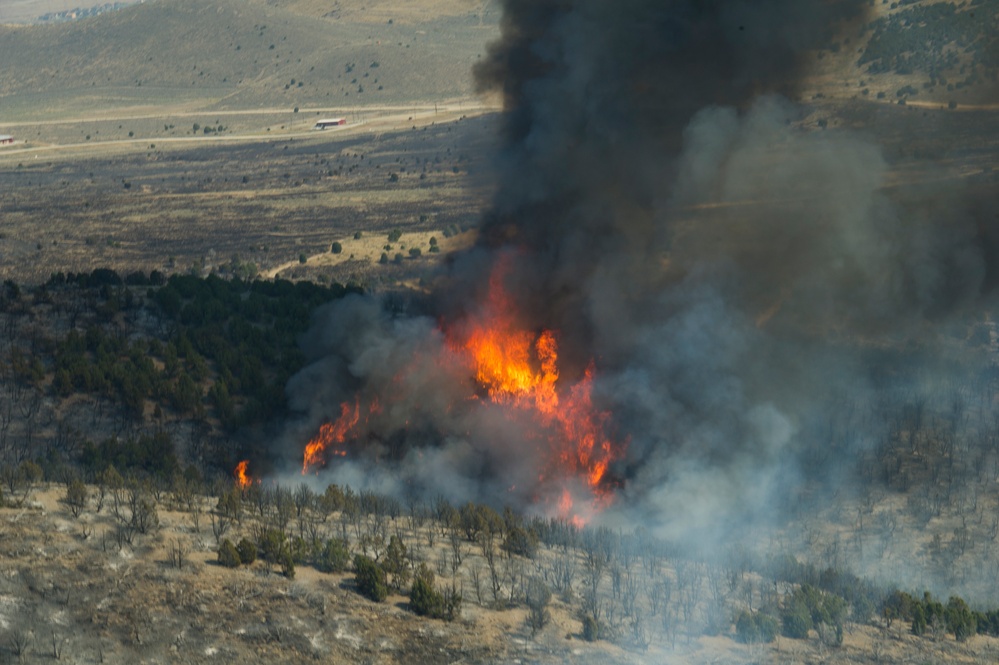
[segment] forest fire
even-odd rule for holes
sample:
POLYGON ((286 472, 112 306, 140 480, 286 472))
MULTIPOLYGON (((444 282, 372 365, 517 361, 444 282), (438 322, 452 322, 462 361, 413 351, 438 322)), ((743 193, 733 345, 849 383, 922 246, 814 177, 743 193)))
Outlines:
MULTIPOLYGON (((536 333, 519 326, 515 317, 516 307, 502 285, 507 263, 500 260, 489 283, 489 291, 480 311, 451 325, 441 325, 446 345, 435 362, 441 367, 460 368, 456 374, 470 377, 468 408, 489 404, 498 406, 510 417, 527 424, 525 437, 537 451, 540 465, 537 470, 538 500, 548 501, 560 516, 582 523, 612 500, 607 475, 610 465, 624 454, 625 445, 609 437, 610 414, 596 409, 592 399, 594 369, 592 363, 575 383, 560 377, 557 333, 546 329, 536 333), (573 495, 583 495, 586 507, 574 506, 573 495)), ((371 432, 367 422, 380 411, 377 400, 365 407, 360 396, 341 404, 339 417, 322 425, 319 432, 304 448, 302 474, 325 464, 331 456, 347 457, 349 446, 371 432)))
POLYGON ((237 486, 241 489, 246 489, 253 481, 252 477, 248 475, 248 467, 249 463, 248 460, 244 460, 238 463, 234 471, 234 475, 237 482, 237 486))

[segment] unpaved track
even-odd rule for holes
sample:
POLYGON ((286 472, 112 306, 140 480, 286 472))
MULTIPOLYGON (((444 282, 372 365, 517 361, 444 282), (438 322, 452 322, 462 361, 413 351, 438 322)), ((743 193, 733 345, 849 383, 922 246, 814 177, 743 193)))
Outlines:
MULTIPOLYGON (((300 109, 300 114, 318 113, 333 116, 355 113, 375 116, 340 127, 319 131, 311 129, 311 120, 303 120, 302 125, 308 129, 276 132, 178 137, 162 137, 151 139, 159 146, 167 145, 220 142, 254 142, 266 140, 284 140, 292 138, 314 138, 336 134, 349 135, 390 131, 477 116, 499 111, 499 106, 478 100, 449 100, 438 103, 364 107, 349 110, 339 109, 300 109)), ((0 147, 0 158, 44 152, 48 155, 62 153, 99 152, 111 149, 147 149, 151 138, 135 138, 67 143, 20 143, 7 147, 0 147)), ((230 111, 205 111, 163 112, 152 114, 92 117, 35 122, 0 123, 0 131, 11 134, 17 126, 68 125, 90 122, 123 122, 129 120, 186 117, 202 117, 209 113, 223 115, 271 115, 289 112, 286 108, 230 111)))

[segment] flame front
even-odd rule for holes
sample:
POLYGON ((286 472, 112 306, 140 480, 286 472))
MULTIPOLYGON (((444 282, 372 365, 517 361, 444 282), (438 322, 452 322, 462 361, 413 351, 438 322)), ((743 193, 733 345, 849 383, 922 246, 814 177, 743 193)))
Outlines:
POLYGON ((244 460, 238 463, 234 471, 234 475, 236 479, 238 487, 241 489, 246 489, 252 482, 252 478, 248 473, 248 460, 244 460))
MULTIPOLYGON (((515 316, 517 309, 502 285, 508 263, 500 260, 490 282, 488 295, 477 315, 443 327, 448 347, 437 360, 441 368, 457 363, 461 373, 474 379, 473 401, 501 406, 528 424, 525 436, 539 447, 542 468, 537 471, 541 485, 561 487, 557 494, 546 494, 560 516, 581 525, 613 499, 605 478, 612 463, 623 455, 625 445, 608 436, 610 414, 596 409, 592 399, 594 368, 592 362, 578 381, 571 383, 560 377, 558 338, 554 331, 531 332, 518 324, 515 316), (586 495, 586 505, 574 507, 573 492, 580 494, 580 487, 586 495)), ((358 395, 353 401, 341 404, 339 418, 322 425, 318 434, 307 445, 304 452, 302 474, 324 464, 330 456, 346 456, 349 444, 368 431, 367 421, 382 410, 376 399, 363 409, 358 395)))
POLYGON ((343 447, 349 437, 353 435, 360 419, 360 407, 359 402, 356 398, 352 407, 349 402, 341 403, 341 415, 336 421, 325 423, 321 426, 319 434, 307 444, 304 454, 302 473, 304 475, 308 473, 309 467, 323 464, 327 455, 346 456, 346 451, 343 447))
MULTIPOLYGON (((547 463, 540 473, 541 480, 578 479, 587 487, 595 511, 610 501, 611 497, 603 482, 610 465, 623 454, 624 446, 611 440, 606 434, 611 414, 595 409, 592 399, 594 369, 592 363, 578 382, 569 386, 559 385, 558 346, 556 335, 547 329, 535 335, 518 327, 511 315, 515 310, 502 286, 504 267, 502 263, 491 279, 487 304, 480 318, 457 327, 464 332, 451 335, 451 344, 466 353, 479 385, 485 389, 491 402, 509 406, 534 417, 543 434, 547 463)), ((557 503, 558 514, 579 523, 586 520, 574 509, 571 492, 564 485, 557 503)))

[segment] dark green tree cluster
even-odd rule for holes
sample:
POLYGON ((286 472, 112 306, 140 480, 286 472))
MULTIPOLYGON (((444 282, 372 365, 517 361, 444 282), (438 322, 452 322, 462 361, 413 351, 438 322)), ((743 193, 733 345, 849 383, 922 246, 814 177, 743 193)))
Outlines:
POLYGON ((796 588, 786 600, 781 614, 782 632, 787 637, 802 639, 807 638, 809 630, 823 625, 836 629, 839 643, 842 638, 842 626, 848 610, 848 603, 842 598, 807 584, 796 588))
POLYGON ((882 615, 888 625, 896 621, 909 622, 912 634, 919 636, 943 632, 952 633, 957 641, 963 641, 977 634, 985 634, 995 637, 999 636, 999 609, 984 611, 973 610, 961 597, 951 596, 946 604, 933 597, 929 592, 925 592, 922 598, 915 597, 907 593, 896 590, 884 599, 882 606, 882 615))
MULTIPOLYGON (((42 388, 46 375, 51 371, 53 391, 62 398, 81 392, 124 406, 126 414, 139 420, 145 417, 151 402, 153 417, 162 418, 164 413, 220 425, 229 431, 270 420, 285 407, 284 385, 304 363, 297 339, 307 329, 314 309, 351 291, 336 284, 326 287, 304 282, 224 280, 214 275, 204 278, 176 274, 167 281, 161 273, 132 273, 123 277, 108 268, 85 273, 55 274, 35 293, 35 301, 83 303, 71 319, 69 332, 62 339, 37 341, 30 355, 15 347, 11 353, 11 367, 21 381, 42 388), (133 317, 144 307, 161 320, 160 334, 130 334, 126 314, 133 317)), ((147 466, 147 461, 93 460, 94 453, 110 453, 109 445, 91 446, 86 463, 96 471, 111 463, 123 469, 136 465, 147 466)), ((15 284, 4 287, 4 303, 28 306, 15 284)), ((232 460, 219 458, 207 460, 226 467, 232 460)), ((128 442, 117 447, 127 449, 146 442, 128 442)))
POLYGON ((778 633, 778 622, 774 617, 762 612, 754 612, 745 609, 737 617, 735 626, 738 641, 748 644, 763 643, 769 643, 774 641, 778 633))
MULTIPOLYGON (((988 71, 996 69, 995 48, 996 35, 989 31, 997 12, 994 2, 990 8, 981 3, 975 9, 960 8, 954 3, 919 4, 900 12, 894 12, 878 19, 871 24, 872 34, 859 61, 859 65, 868 65, 868 71, 874 74, 892 72, 905 75, 919 72, 929 74, 931 84, 949 85, 942 75, 946 71, 962 67, 961 54, 970 56, 973 72, 979 64, 988 71)), ((975 83, 973 74, 955 87, 975 83)))
POLYGON ((181 467, 174 448, 173 442, 166 432, 161 431, 150 435, 142 435, 122 441, 113 437, 97 444, 88 441, 84 443, 79 460, 82 468, 92 474, 96 474, 110 467, 129 473, 135 473, 165 481, 171 480, 180 474, 181 467))

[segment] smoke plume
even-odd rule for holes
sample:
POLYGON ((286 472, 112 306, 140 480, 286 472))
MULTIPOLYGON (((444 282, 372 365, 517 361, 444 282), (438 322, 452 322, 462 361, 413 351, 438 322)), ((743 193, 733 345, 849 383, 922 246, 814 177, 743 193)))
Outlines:
POLYGON ((594 362, 594 401, 612 417, 615 436, 628 444, 611 471, 622 485, 610 510, 660 534, 710 546, 783 517, 804 488, 840 489, 863 459, 900 428, 891 419, 964 379, 970 360, 949 341, 964 333, 994 281, 993 214, 969 204, 952 183, 913 191, 888 186, 889 162, 877 144, 859 133, 804 126, 805 109, 793 102, 807 64, 843 24, 862 19, 862 0, 623 0, 505 0, 502 36, 474 72, 482 89, 499 89, 505 98, 500 184, 477 247, 454 260, 426 318, 393 316, 376 298, 351 298, 321 311, 305 347, 315 362, 288 386, 293 406, 309 416, 291 438, 300 442, 353 395, 404 394, 375 419, 364 455, 336 466, 337 478, 402 491, 438 491, 473 500, 528 503, 536 498, 537 455, 533 451, 531 425, 490 406, 454 408, 476 390, 472 378, 429 359, 448 355, 438 321, 458 321, 480 309, 498 259, 510 263, 503 280, 526 330, 558 330, 566 381, 576 380, 594 362))

